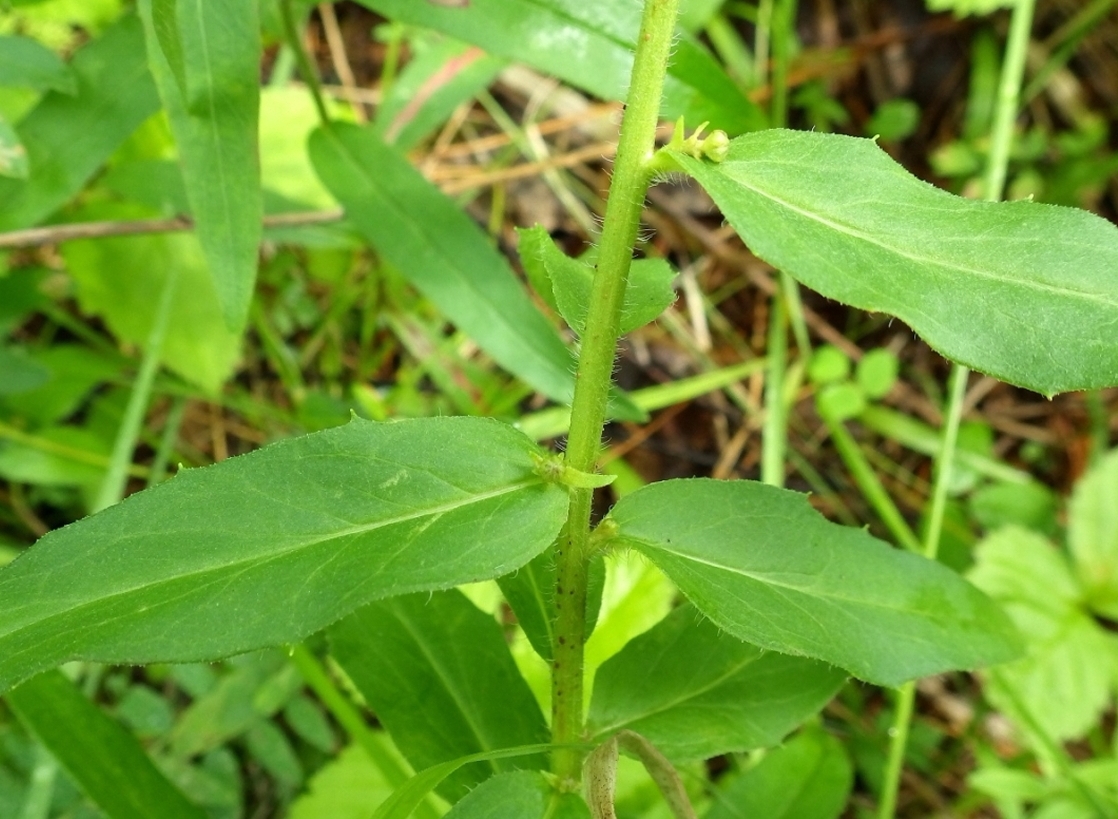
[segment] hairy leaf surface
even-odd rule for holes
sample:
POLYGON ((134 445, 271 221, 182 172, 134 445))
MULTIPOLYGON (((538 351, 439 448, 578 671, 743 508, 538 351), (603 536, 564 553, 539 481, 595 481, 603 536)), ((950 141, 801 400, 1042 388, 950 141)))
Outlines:
POLYGON ((672 151, 671 157, 707 190, 732 226, 757 255, 823 295, 863 309, 897 315, 943 355, 978 370, 1045 394, 1118 384, 1118 276, 1118 227, 1084 211, 1029 202, 989 203, 959 198, 916 179, 868 140, 828 134, 772 130, 733 139, 727 160, 715 164, 672 151))
POLYGON ((554 540, 566 512, 566 491, 535 476, 531 456, 536 447, 520 433, 494 420, 442 417, 381 424, 355 420, 345 426, 286 441, 214 466, 189 470, 92 517, 47 535, 0 573, 0 692, 32 673, 70 659, 133 663, 209 659, 300 639, 374 599, 493 578, 524 564, 554 540))
POLYGON ((596 674, 588 721, 590 730, 601 740, 624 728, 642 734, 670 759, 684 761, 705 759, 722 754, 776 745, 791 730, 827 703, 846 679, 845 672, 828 665, 800 657, 765 651, 722 632, 690 606, 678 607, 650 631, 633 639, 621 652, 603 664, 596 674))
POLYGON ((608 517, 618 528, 616 538, 650 557, 713 623, 740 639, 771 650, 819 659, 844 668, 861 679, 886 686, 951 669, 968 669, 1012 659, 1020 654, 1018 631, 994 602, 942 564, 891 548, 862 530, 833 524, 814 511, 804 495, 751 481, 671 480, 647 486, 621 499, 608 517))

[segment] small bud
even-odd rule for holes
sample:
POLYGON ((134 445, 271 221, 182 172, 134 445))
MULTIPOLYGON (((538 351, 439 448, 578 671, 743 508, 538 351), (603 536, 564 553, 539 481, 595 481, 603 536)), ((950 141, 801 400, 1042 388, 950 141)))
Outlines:
POLYGON ((724 130, 716 130, 703 140, 701 144, 702 155, 716 164, 725 160, 728 155, 730 142, 729 138, 724 130))

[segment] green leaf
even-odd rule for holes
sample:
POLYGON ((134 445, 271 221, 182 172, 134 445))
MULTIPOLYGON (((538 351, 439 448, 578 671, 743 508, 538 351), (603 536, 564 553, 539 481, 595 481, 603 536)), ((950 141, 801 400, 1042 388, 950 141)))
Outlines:
POLYGON ((259 80, 261 49, 256 0, 222 4, 197 0, 145 0, 140 5, 146 28, 149 61, 174 133, 197 234, 213 278, 227 328, 237 334, 244 325, 255 281, 263 215, 258 147, 259 80), (161 15, 177 12, 178 35, 162 33, 180 43, 185 94, 177 81, 171 55, 165 55, 153 5, 160 1, 161 15))
POLYGON ((188 85, 182 39, 178 21, 178 0, 151 0, 151 9, 152 27, 164 59, 177 85, 180 94, 185 97, 188 93, 188 85))
POLYGON ((885 397, 892 388, 897 379, 899 364, 896 355, 886 348, 878 348, 867 352, 858 363, 855 376, 858 384, 869 399, 878 400, 885 397))
POLYGON ((7 177, 18 180, 27 180, 30 170, 27 158, 27 152, 20 139, 6 119, 0 114, 0 176, 7 177))
POLYGON ((289 819, 368 819, 371 809, 386 800, 392 794, 392 786, 362 748, 357 745, 350 745, 319 769, 310 781, 306 792, 291 805, 288 815, 289 819))
POLYGON ((70 659, 133 663, 210 659, 300 639, 373 599, 499 577, 528 561, 554 541, 566 512, 567 495, 561 488, 543 483, 533 472, 534 443, 497 421, 472 418, 438 418, 379 424, 357 420, 341 427, 282 442, 210 467, 193 469, 83 521, 50 533, 0 573, 0 691, 37 671, 70 659))
POLYGON ((976 565, 968 574, 975 584, 1001 602, 1026 637, 1026 657, 1000 668, 987 686, 987 695, 1002 710, 1011 715, 1017 714, 1020 702, 1050 736, 1061 740, 1080 737, 1095 724, 1111 700, 1118 660, 1118 648, 1080 603, 1081 591, 1064 556, 1046 539, 1020 527, 1007 527, 981 541, 976 548, 976 565), (1008 695, 1003 688, 1010 685, 1016 694, 1008 695))
MULTIPOLYGON (((498 622, 475 607, 459 590, 441 593, 396 597, 364 606, 329 629, 331 651, 411 764, 420 769, 472 753, 542 742, 548 738, 546 723, 535 699, 517 670, 498 622)), ((459 798, 494 773, 509 769, 509 765, 493 762, 462 767, 439 789, 446 798, 459 798)), ((545 768, 546 758, 539 756, 517 759, 514 767, 545 768)))
POLYGON ((835 737, 816 729, 803 732, 780 748, 769 753, 755 766, 738 775, 715 793, 714 806, 704 815, 704 819, 750 819, 755 816, 770 819, 836 819, 843 813, 853 782, 853 768, 843 746, 835 737))
POLYGON ((837 348, 831 345, 824 345, 812 352, 808 368, 808 375, 813 384, 822 385, 845 381, 850 376, 851 362, 848 356, 837 348))
POLYGON ((143 57, 142 26, 137 18, 129 14, 75 54, 70 66, 78 84, 76 96, 54 91, 47 93, 34 109, 16 125, 16 130, 27 151, 31 174, 27 180, 0 179, 0 230, 11 230, 39 223, 78 193, 111 153, 159 107, 158 96, 143 57))
POLYGON ((496 775, 484 782, 457 803, 445 819, 500 819, 504 817, 515 817, 519 819, 590 819, 590 812, 584 800, 574 793, 559 794, 550 784, 542 773, 533 771, 521 771, 496 775))
POLYGON ((1069 503, 1068 514, 1068 544, 1074 559, 1076 573, 1086 590, 1089 604, 1101 613, 1113 619, 1118 619, 1118 502, 1118 450, 1113 450, 1098 462, 1075 486, 1069 503))
MULTIPOLYGON (((517 229, 520 240, 519 251, 526 270, 537 292, 562 315, 567 324, 579 334, 583 332, 590 299, 594 270, 592 266, 568 256, 559 249, 543 227, 538 225, 527 229, 517 229)), ((671 286, 676 274, 663 259, 643 259, 632 262, 623 303, 620 332, 627 333, 652 321, 676 300, 676 294, 671 286)))
POLYGON ((24 348, 15 346, 0 346, 0 397, 29 392, 38 388, 49 381, 51 374, 49 370, 29 355, 24 348))
POLYGON ((771 650, 816 658, 836 665, 865 680, 886 686, 951 669, 968 669, 1012 659, 1020 654, 1018 632, 997 605, 953 572, 936 562, 890 548, 864 531, 831 523, 813 509, 804 495, 751 481, 671 480, 647 486, 621 499, 609 515, 619 544, 635 548, 656 563, 694 604, 719 627, 740 639, 771 650))
POLYGON ((206 813, 189 801, 156 767, 133 735, 97 708, 60 672, 52 671, 37 676, 5 694, 6 700, 19 717, 106 815, 114 819, 149 819, 154 816, 169 819, 205 819, 206 813))
POLYGON ((648 738, 665 756, 678 761, 702 760, 722 754, 774 745, 800 723, 823 707, 847 679, 842 671, 822 663, 763 650, 725 634, 689 606, 677 608, 651 630, 635 638, 597 670, 587 725, 599 741, 625 728, 648 738))
POLYGON ((503 256, 495 251, 475 223, 410 165, 406 158, 358 126, 334 122, 327 131, 321 128, 312 134, 309 147, 311 158, 322 180, 346 208, 348 218, 367 241, 461 329, 468 334, 501 365, 540 392, 560 402, 569 403, 573 390, 572 357, 556 332, 533 305, 503 256))
MULTIPOLYGON (((499 586, 533 648, 544 660, 552 658, 553 630, 557 615, 554 605, 556 581, 556 558, 554 547, 545 551, 514 572, 497 579, 499 586)), ((605 563, 601 558, 592 560, 588 571, 589 579, 587 598, 587 636, 593 634, 601 606, 605 572, 605 563)))
MULTIPOLYGON (((143 236, 108 237, 66 243, 61 251, 76 285, 78 300, 85 312, 101 316, 120 339, 146 347, 155 315, 155 307, 168 277, 175 274, 179 293, 188 293, 190 298, 175 298, 161 352, 163 365, 212 395, 216 393, 235 367, 240 351, 240 337, 227 329, 221 317, 219 300, 197 237, 191 234, 166 234, 143 236)), ((101 208, 102 217, 130 218, 145 211, 129 206, 116 206, 109 209, 101 208)))
POLYGON ((390 87, 388 94, 377 107, 372 129, 377 136, 402 151, 408 151, 443 124, 457 107, 473 98, 490 86, 507 64, 505 60, 488 55, 475 47, 453 40, 432 35, 427 37, 416 36, 408 39, 414 54, 390 87), (430 42, 436 36, 439 42, 430 42))
POLYGON ((371 819, 408 819, 421 801, 447 777, 466 764, 519 757, 547 752, 554 747, 549 744, 538 744, 472 754, 435 765, 419 772, 393 793, 391 797, 379 806, 371 819))
POLYGON ((28 88, 38 91, 54 90, 64 94, 73 95, 78 92, 78 84, 73 72, 53 51, 30 37, 0 36, 0 86, 11 86, 28 88))
MULTIPOLYGON (((477 0, 455 7, 411 0, 361 0, 362 4, 393 20, 433 29, 482 47, 487 53, 526 64, 602 98, 622 101, 627 95, 634 51, 640 23, 641 5, 623 0, 611 0, 590 5, 569 0, 477 0)), ((711 56, 691 36, 681 35, 675 43, 663 90, 662 112, 671 119, 682 115, 695 122, 710 121, 714 127, 737 133, 764 127, 764 117, 759 108, 747 99, 711 56)))
POLYGON ((915 179, 869 140, 818 133, 772 130, 733 139, 727 160, 716 164, 671 151, 672 160, 701 183, 754 253, 823 295, 863 309, 897 315, 947 358, 1044 394, 1118 384, 1118 346, 1108 329, 1118 322, 1118 228, 1088 212, 1028 202, 990 203, 958 198, 915 179))

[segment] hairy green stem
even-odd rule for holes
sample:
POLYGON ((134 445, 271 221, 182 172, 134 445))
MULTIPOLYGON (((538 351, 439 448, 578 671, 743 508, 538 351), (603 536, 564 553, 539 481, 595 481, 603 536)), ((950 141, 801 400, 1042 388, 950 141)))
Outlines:
MULTIPOLYGON (((606 414, 623 297, 645 195, 650 180, 648 164, 654 150, 662 89, 674 30, 678 0, 647 0, 637 42, 629 92, 599 246, 598 263, 579 357, 566 457, 568 467, 584 472, 595 471, 606 414)), ((590 521, 593 489, 571 489, 567 524, 559 542, 555 604, 557 613, 552 672, 552 742, 568 745, 583 740, 583 686, 588 562, 591 556, 590 521)), ((564 747, 553 752, 553 770, 563 788, 574 788, 580 780, 583 751, 564 747)))
MULTIPOLYGON (((991 148, 983 179, 984 197, 987 201, 998 201, 1003 197, 1013 136, 1013 127, 1018 111, 1035 0, 1021 0, 1014 6, 1000 78, 991 137, 991 148)), ((924 548, 925 556, 935 560, 938 550, 946 501, 947 485, 954 460, 958 428, 969 369, 956 363, 952 370, 943 441, 936 463, 936 480, 927 519, 927 527, 924 548)), ((898 691, 888 759, 878 815, 879 819, 890 819, 894 816, 896 801, 915 693, 915 680, 902 686, 898 691)))

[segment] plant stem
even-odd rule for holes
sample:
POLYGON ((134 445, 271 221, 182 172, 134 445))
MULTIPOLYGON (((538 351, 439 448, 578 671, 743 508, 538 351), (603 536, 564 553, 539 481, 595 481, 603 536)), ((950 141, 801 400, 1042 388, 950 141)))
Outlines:
MULTIPOLYGON (((932 560, 936 559, 941 535, 949 482, 951 476, 969 369, 962 365, 954 364, 952 370, 942 443, 935 465, 935 480, 923 548, 924 556, 932 560)), ((890 730, 890 745, 878 815, 879 819, 891 819, 894 814, 910 724, 914 706, 916 682, 911 680, 901 686, 896 695, 893 725, 890 730)))
MULTIPOLYGON (((1018 110, 1035 0, 1019 0, 1013 10, 1000 79, 991 136, 991 148, 983 179, 984 197, 987 201, 999 201, 1003 196, 1013 135, 1013 126, 1018 110)), ((925 556, 935 559, 938 549, 946 500, 947 482, 952 468, 962 405, 969 369, 956 363, 952 369, 942 446, 936 464, 936 481, 929 513, 925 544, 925 556)), ((915 694, 915 681, 904 684, 898 692, 888 760, 878 815, 879 819, 891 819, 894 814, 904 754, 915 694)))
MULTIPOLYGON (((780 286, 772 296, 768 342, 768 363, 765 386, 765 419, 762 431, 761 481, 767 484, 782 487, 785 481, 789 406, 784 396, 798 391, 800 370, 788 370, 787 325, 791 323, 802 359, 811 353, 798 285, 785 271, 779 271, 780 286)), ((771 7, 771 40, 773 59, 771 78, 772 97, 770 112, 771 125, 775 128, 785 128, 788 113, 787 82, 798 4, 797 0, 777 0, 771 7)))
POLYGON ((172 266, 168 271, 139 370, 135 379, 123 417, 115 439, 107 470, 92 505, 91 512, 97 512, 119 502, 124 495, 135 448, 151 396, 161 360, 163 345, 169 323, 178 280, 178 267, 172 266))
MULTIPOLYGON (((645 195, 650 180, 648 166, 654 150, 662 89, 674 30, 678 0, 647 0, 637 41, 625 116, 622 124, 614 172, 599 245, 599 256, 578 364, 565 464, 582 472, 594 472, 606 416, 623 297, 645 195)), ((552 742, 569 745, 583 739, 583 647, 586 635, 587 566, 591 555, 590 528, 592 489, 571 489, 567 523, 559 541, 555 603, 557 615, 552 674, 552 742)), ((583 751, 565 747, 554 752, 553 769, 563 788, 572 789, 579 783, 583 751)))
POLYGON ((300 73, 310 92, 318 114, 323 125, 329 125, 330 119, 325 104, 318 75, 307 54, 303 44, 299 26, 296 21, 292 0, 280 0, 279 4, 285 35, 289 46, 296 58, 300 73))

